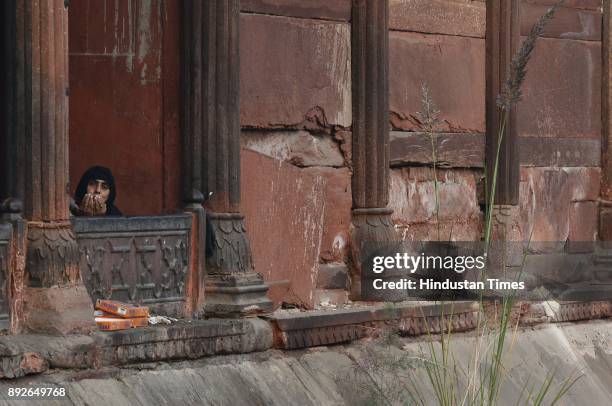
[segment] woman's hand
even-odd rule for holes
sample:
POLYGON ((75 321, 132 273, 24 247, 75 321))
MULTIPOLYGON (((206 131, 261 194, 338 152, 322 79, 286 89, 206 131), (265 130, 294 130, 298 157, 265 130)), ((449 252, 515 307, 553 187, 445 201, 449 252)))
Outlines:
POLYGON ((81 209, 85 215, 92 216, 102 215, 106 213, 107 208, 105 203, 102 198, 99 194, 85 194, 81 202, 81 209))

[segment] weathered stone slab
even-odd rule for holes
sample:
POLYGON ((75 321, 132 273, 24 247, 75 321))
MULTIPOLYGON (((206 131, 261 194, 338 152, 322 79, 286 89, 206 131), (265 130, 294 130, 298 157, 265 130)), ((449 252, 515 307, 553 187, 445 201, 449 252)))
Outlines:
POLYGON ((252 131, 243 131, 241 135, 241 145, 242 147, 279 160, 288 162, 299 167, 320 166, 340 167, 344 165, 344 158, 341 152, 338 144, 331 136, 326 134, 320 135, 313 135, 305 131, 274 131, 270 132, 252 131))
MULTIPOLYGON (((602 13, 598 11, 560 7, 555 14, 554 19, 544 28, 543 37, 597 41, 601 41, 602 37, 602 13)), ((521 26, 520 31, 523 36, 528 35, 531 28, 544 13, 548 10, 549 6, 532 4, 523 0, 521 3, 521 26)))
POLYGON ((421 84, 426 82, 434 102, 440 108, 440 119, 444 121, 440 131, 452 133, 460 132, 485 133, 485 43, 483 39, 435 35, 426 35, 414 33, 391 31, 389 35, 389 67, 390 115, 392 129, 407 131, 423 131, 415 113, 421 110, 421 84))
POLYGON ((310 174, 290 164, 270 158, 252 151, 241 150, 241 171, 242 205, 248 235, 250 239, 255 271, 261 273, 267 282, 271 284, 270 297, 277 306, 283 301, 312 308, 314 304, 313 294, 315 290, 324 220, 326 200, 325 194, 326 184, 325 178, 316 174, 310 174))
POLYGON ((485 37, 486 12, 485 4, 476 2, 457 2, 442 0, 389 0, 389 26, 391 30, 411 31, 483 38, 485 37))
MULTIPOLYGON (((436 222, 436 195, 432 168, 424 167, 409 168, 395 169, 391 171, 389 207, 394 209, 392 216, 394 222, 405 224, 436 222)), ((463 221, 477 218, 480 214, 476 193, 476 182, 473 171, 465 170, 450 170, 438 169, 439 221, 463 221)))
MULTIPOLYGON (((599 10, 601 6, 601 0, 567 0, 563 2, 563 7, 578 9, 593 10, 599 10)), ((526 4, 529 5, 544 5, 549 7, 557 3, 559 0, 522 0, 522 5, 526 4)))
POLYGON ((522 215, 522 228, 524 236, 531 236, 531 241, 537 242, 544 241, 566 241, 570 235, 570 207, 573 202, 594 201, 599 197, 600 181, 600 168, 521 168, 520 198, 519 202, 522 215))
POLYGON ((240 4, 241 11, 246 12, 293 17, 323 19, 341 21, 349 21, 351 14, 351 0, 310 0, 306 2, 301 0, 242 0, 240 4))
POLYGON ((517 131, 520 136, 573 137, 598 138, 601 133, 601 43, 547 38, 543 38, 538 41, 529 66, 523 89, 524 98, 517 106, 517 131))
POLYGON ((346 260, 348 254, 349 242, 349 227, 351 220, 352 197, 351 192, 351 174, 349 168, 341 168, 337 169, 329 168, 313 168, 304 169, 305 173, 315 176, 320 176, 326 180, 325 193, 325 201, 323 221, 323 228, 320 253, 321 260, 325 262, 342 262, 346 260))
POLYGON ((89 333, 95 329, 93 317, 87 317, 93 313, 93 305, 84 285, 79 286, 56 286, 49 288, 25 288, 23 297, 24 303, 24 326, 26 331, 36 333, 45 333, 63 335, 70 334, 89 333), (83 309, 89 309, 89 312, 84 312, 83 309))
MULTIPOLYGON (((464 167, 469 168, 473 167, 482 168, 484 163, 485 138, 484 134, 460 133, 453 134, 445 133, 435 133, 433 137, 436 141, 435 146, 435 159, 437 167, 464 167)), ((394 167, 417 164, 423 164, 434 165, 434 152, 432 148, 432 135, 425 133, 392 131, 390 137, 390 165, 394 167)))
POLYGON ((335 124, 343 126, 351 126, 351 114, 350 26, 345 23, 250 14, 242 14, 240 27, 241 86, 241 126, 252 128, 315 128, 335 124))
POLYGON ((547 137, 519 137, 519 151, 520 161, 522 166, 529 166, 550 167, 554 166, 565 167, 592 167, 601 165, 601 140, 593 138, 569 138, 547 137))

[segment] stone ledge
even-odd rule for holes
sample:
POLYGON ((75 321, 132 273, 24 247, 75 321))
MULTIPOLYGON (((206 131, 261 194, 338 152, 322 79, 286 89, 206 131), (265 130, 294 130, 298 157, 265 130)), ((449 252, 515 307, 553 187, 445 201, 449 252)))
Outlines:
POLYGON ((132 363, 187 359, 194 359, 217 354, 244 353, 268 350, 272 344, 272 331, 268 323, 260 319, 226 320, 219 319, 180 321, 176 324, 110 332, 96 332, 91 335, 53 336, 32 334, 0 337, 0 377, 16 378, 35 373, 41 373, 50 368, 82 369, 124 365, 132 363))
POLYGON ((290 314, 277 314, 267 317, 274 329, 274 347, 285 349, 294 349, 315 346, 336 344, 378 334, 382 330, 396 330, 406 335, 418 335, 430 333, 439 333, 447 330, 450 315, 451 329, 458 332, 470 330, 476 328, 479 307, 477 302, 460 302, 448 303, 443 306, 435 303, 420 304, 416 302, 390 306, 386 305, 379 305, 366 308, 362 308, 327 311, 313 311, 290 314))

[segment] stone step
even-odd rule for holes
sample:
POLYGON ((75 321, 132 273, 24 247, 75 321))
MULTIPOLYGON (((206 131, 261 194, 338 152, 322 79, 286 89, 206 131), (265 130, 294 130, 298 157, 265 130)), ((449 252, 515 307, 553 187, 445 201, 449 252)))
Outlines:
POLYGON ((170 325, 158 325, 140 328, 108 332, 96 332, 91 335, 56 336, 29 334, 0 336, 0 377, 17 378, 30 374, 41 373, 50 368, 84 369, 141 363, 198 358, 220 354, 233 354, 268 350, 272 344, 272 329, 268 322, 257 318, 237 319, 181 320, 170 325))

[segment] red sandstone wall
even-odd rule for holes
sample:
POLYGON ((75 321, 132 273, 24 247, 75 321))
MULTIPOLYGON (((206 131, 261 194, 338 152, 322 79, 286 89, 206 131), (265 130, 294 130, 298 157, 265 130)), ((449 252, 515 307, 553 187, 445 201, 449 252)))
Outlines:
MULTIPOLYGON (((245 150, 242 159, 242 200, 256 268, 271 285, 271 295, 277 304, 283 301, 310 307, 328 299, 343 301, 341 292, 322 292, 317 287, 318 272, 326 266, 346 263, 351 202, 350 171, 351 86, 350 79, 350 0, 241 0, 241 103, 242 145, 245 150)), ((84 0, 71 5, 70 19, 71 117, 71 180, 74 186, 83 170, 92 163, 106 164, 116 172, 120 189, 118 204, 128 215, 171 211, 179 207, 178 86, 178 1, 135 0, 131 3, 84 0), (97 141, 104 136, 105 146, 97 141)), ((599 0, 568 0, 536 48, 524 89, 525 96, 518 109, 519 135, 538 146, 523 148, 520 196, 523 232, 535 240, 594 239, 597 218, 595 202, 599 193, 601 37, 599 0)), ((414 117, 420 108, 420 84, 425 81, 441 111, 447 136, 473 139, 470 160, 463 149, 448 152, 450 167, 439 171, 441 239, 463 240, 482 238, 482 219, 478 196, 485 131, 485 5, 483 1, 457 0, 390 0, 390 122, 395 135, 408 138, 422 130, 414 117)), ((414 166, 414 162, 427 163, 404 155, 393 159, 390 201, 397 229, 405 239, 437 239, 432 169, 414 166)), ((524 0, 521 5, 523 35, 553 0, 524 0)))
MULTIPOLYGON (((421 83, 427 84, 433 101, 440 108, 441 130, 449 137, 468 135, 484 141, 485 123, 485 33, 486 11, 484 2, 475 1, 421 0, 390 0, 390 67, 390 118, 392 129, 400 137, 424 131, 417 119, 417 112, 421 110, 421 83)), ((438 170, 440 207, 439 216, 436 216, 433 172, 430 168, 410 167, 410 153, 412 149, 407 145, 408 155, 396 162, 391 174, 391 186, 390 205, 394 210, 393 218, 402 237, 409 240, 438 239, 438 221, 441 240, 477 240, 481 237, 482 217, 478 204, 477 183, 481 176, 482 159, 476 159, 474 163, 456 161, 453 169, 438 170)), ((464 155, 463 149, 448 152, 452 155, 464 155)), ((427 162, 433 162, 432 155, 427 162)))
MULTIPOLYGON (((566 1, 566 7, 561 8, 537 45, 527 73, 524 90, 524 99, 518 106, 518 132, 521 137, 542 139, 544 154, 537 159, 522 159, 520 195, 523 234, 535 241, 587 241, 596 239, 598 218, 597 199, 600 193, 601 115, 601 37, 601 2, 597 0, 566 1)), ((533 22, 544 12, 551 1, 545 0, 523 0, 521 4, 521 35, 526 35, 533 22)))
POLYGON ((96 164, 108 166, 116 177, 118 190, 117 205, 126 215, 157 214, 174 211, 179 208, 179 192, 178 85, 178 2, 155 0, 116 1, 104 0, 81 0, 71 2, 69 14, 70 86, 70 178, 73 192, 81 175, 87 167, 96 164))
POLYGON ((351 126, 350 47, 350 0, 300 2, 285 0, 242 1, 241 32, 241 118, 243 147, 257 152, 243 154, 243 205, 252 246, 255 266, 271 285, 271 295, 277 304, 281 301, 312 307, 320 301, 316 288, 320 263, 344 263, 346 258, 351 205, 350 172, 346 165, 351 134, 343 130, 351 126))

